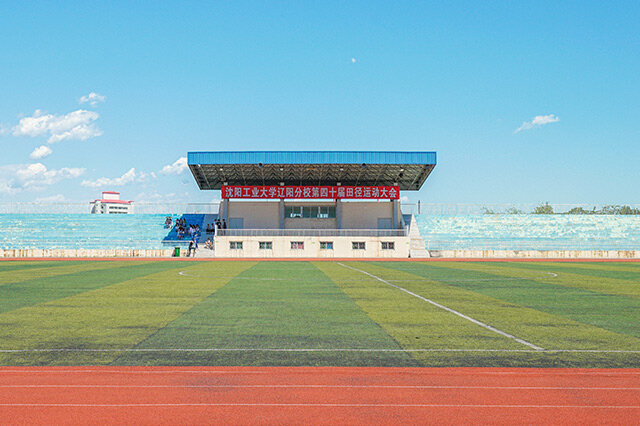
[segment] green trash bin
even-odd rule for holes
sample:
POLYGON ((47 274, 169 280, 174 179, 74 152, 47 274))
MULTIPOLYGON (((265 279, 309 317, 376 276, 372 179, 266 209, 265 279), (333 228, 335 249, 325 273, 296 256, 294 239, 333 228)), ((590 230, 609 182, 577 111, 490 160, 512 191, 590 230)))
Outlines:
POLYGON ((173 257, 180 257, 180 247, 176 247, 178 246, 174 247, 173 257))

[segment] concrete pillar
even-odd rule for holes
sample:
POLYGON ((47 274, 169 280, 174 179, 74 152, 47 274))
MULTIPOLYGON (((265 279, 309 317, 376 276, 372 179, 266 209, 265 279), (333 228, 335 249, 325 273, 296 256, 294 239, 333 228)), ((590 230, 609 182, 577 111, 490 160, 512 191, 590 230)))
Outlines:
POLYGON ((285 206, 284 199, 280 199, 279 208, 279 217, 280 229, 284 229, 285 227, 285 206))
POLYGON ((336 225, 337 229, 341 229, 341 213, 342 215, 341 209, 342 211, 341 205, 341 201, 342 200, 338 199, 335 201, 336 209, 336 225))
POLYGON ((229 200, 227 199, 223 199, 222 206, 222 215, 221 219, 224 219, 227 224, 228 224, 229 206, 229 200))
POLYGON ((392 213, 393 217, 392 222, 393 229, 398 229, 399 227, 398 216, 398 201, 394 199, 393 201, 392 199, 392 213))

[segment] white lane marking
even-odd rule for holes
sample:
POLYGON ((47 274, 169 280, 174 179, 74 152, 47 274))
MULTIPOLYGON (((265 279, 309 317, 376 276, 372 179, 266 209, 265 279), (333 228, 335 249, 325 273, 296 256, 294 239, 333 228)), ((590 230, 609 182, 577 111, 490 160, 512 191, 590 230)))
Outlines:
POLYGON ((187 406, 199 407, 214 406, 237 406, 260 407, 415 407, 434 408, 441 407, 464 408, 533 408, 550 409, 565 408, 620 409, 640 409, 640 405, 525 405, 473 404, 393 404, 331 403, 143 403, 101 404, 61 403, 0 403, 0 406, 13 407, 164 407, 187 406))
POLYGON ((40 374, 59 373, 65 374, 70 373, 86 373, 131 374, 208 374, 274 374, 267 371, 240 371, 200 370, 153 370, 153 368, 157 368, 157 366, 148 366, 147 369, 138 371, 132 370, 121 370, 85 369, 81 370, 71 369, 60 369, 56 368, 55 370, 46 369, 42 370, 35 367, 25 367, 25 370, 12 370, 0 368, 0 374, 11 373, 21 374, 26 373, 40 374))
POLYGON ((404 288, 391 283, 381 278, 362 270, 338 262, 338 264, 346 268, 362 273, 390 286, 400 290, 406 293, 433 305, 482 327, 508 338, 512 339, 522 344, 530 347, 538 351, 543 351, 543 348, 526 341, 508 333, 502 331, 498 329, 445 306, 410 291, 404 288))
POLYGON ((529 353, 629 353, 631 354, 640 353, 640 350, 611 350, 605 349, 601 350, 583 349, 487 349, 453 348, 411 349, 389 349, 367 348, 101 348, 97 349, 77 348, 38 348, 36 349, 0 349, 0 353, 51 352, 392 352, 502 352, 529 353))
MULTIPOLYGON (((25 367, 25 369, 13 370, 0 367, 0 375, 5 374, 51 374, 86 373, 93 374, 97 373, 108 374, 224 374, 235 374, 239 375, 250 374, 268 374, 273 377, 274 373, 271 367, 263 367, 265 370, 244 370, 248 367, 239 367, 243 370, 230 371, 226 370, 155 370, 156 366, 148 366, 141 370, 86 369, 61 369, 52 367, 56 369, 38 369, 38 367, 25 367)), ((493 371, 475 370, 472 375, 489 375, 534 376, 538 377, 549 376, 605 376, 609 377, 616 376, 640 376, 640 371, 619 371, 613 368, 607 371, 591 370, 584 371, 562 370, 555 371, 556 369, 544 371, 541 371, 493 371)), ((376 370, 375 375, 397 375, 428 376, 435 375, 439 376, 446 375, 453 376, 467 375, 471 373, 464 371, 460 372, 434 373, 427 371, 423 373, 424 368, 399 367, 391 368, 381 370, 376 370)), ((361 375, 360 367, 355 367, 356 371, 349 374, 356 375, 361 375)), ((438 367, 432 370, 440 370, 438 367)), ((285 374, 294 374, 290 372, 285 374)))
POLYGON ((567 387, 545 386, 469 386, 425 385, 342 385, 320 384, 273 384, 251 385, 113 385, 107 384, 103 385, 99 384, 65 384, 19 385, 0 385, 0 388, 188 388, 299 388, 370 388, 393 389, 493 389, 516 390, 621 390, 625 391, 632 390, 640 390, 640 387, 567 387))

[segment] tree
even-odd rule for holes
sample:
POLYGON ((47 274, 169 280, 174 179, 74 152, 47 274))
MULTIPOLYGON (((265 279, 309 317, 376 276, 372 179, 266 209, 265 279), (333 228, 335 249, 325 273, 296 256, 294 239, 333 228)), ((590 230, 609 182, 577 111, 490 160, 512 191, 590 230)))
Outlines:
POLYGON ((524 211, 521 210, 514 207, 510 207, 504 212, 507 214, 524 214, 524 211))
POLYGON ((566 212, 568 213, 566 214, 582 215, 595 214, 595 206, 592 211, 586 210, 584 208, 580 207, 575 207, 566 212))
POLYGON ((543 203, 538 206, 533 210, 532 214, 552 214, 554 213, 553 208, 548 202, 543 203))
POLYGON ((640 215, 640 209, 634 208, 630 206, 626 205, 622 206, 618 205, 607 205, 597 212, 597 214, 612 215, 640 215))

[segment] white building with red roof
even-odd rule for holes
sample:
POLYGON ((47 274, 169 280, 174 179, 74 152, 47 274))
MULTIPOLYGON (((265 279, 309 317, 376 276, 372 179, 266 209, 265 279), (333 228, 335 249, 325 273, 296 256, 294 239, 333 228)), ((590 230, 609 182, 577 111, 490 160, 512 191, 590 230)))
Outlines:
POLYGON ((102 199, 97 199, 91 202, 91 214, 128 214, 133 213, 133 201, 120 200, 120 193, 112 191, 102 191, 102 199))

